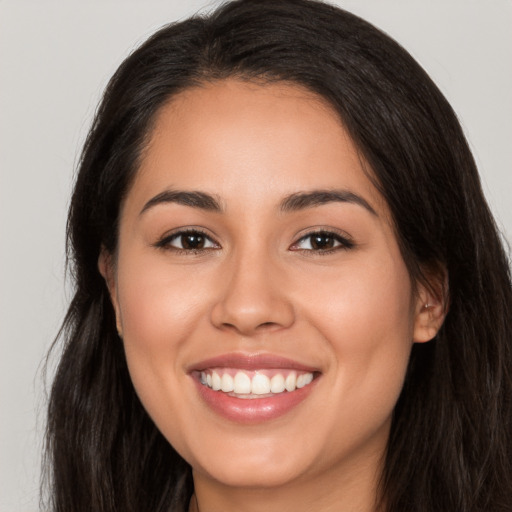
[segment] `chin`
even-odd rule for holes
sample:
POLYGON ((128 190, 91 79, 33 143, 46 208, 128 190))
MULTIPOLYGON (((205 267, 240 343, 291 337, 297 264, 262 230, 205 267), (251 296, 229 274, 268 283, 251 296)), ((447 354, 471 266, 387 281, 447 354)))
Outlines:
POLYGON ((299 467, 286 461, 279 461, 275 459, 271 459, 263 462, 253 463, 250 461, 230 460, 226 459, 220 463, 207 464, 206 467, 200 467, 193 472, 200 473, 217 482, 229 487, 248 488, 263 488, 282 487, 300 477, 302 473, 299 467))
POLYGON ((311 446, 305 446, 304 440, 289 432, 288 438, 276 434, 279 429, 259 429, 258 434, 249 427, 244 427, 243 433, 230 430, 215 429, 216 435, 212 436, 198 428, 193 439, 180 439, 181 443, 176 448, 192 467, 194 472, 224 485, 235 487, 268 487, 281 486, 298 478, 303 474, 308 472, 315 459, 315 454, 311 446), (297 450, 297 446, 304 446, 302 450, 297 450))

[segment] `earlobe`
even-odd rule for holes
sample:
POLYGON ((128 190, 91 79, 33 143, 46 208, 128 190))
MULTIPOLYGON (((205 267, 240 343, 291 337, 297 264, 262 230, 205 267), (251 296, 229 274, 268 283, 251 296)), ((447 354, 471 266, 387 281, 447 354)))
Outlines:
POLYGON ((98 268, 100 273, 103 277, 107 286, 112 304, 114 309, 116 320, 116 325, 119 336, 122 338, 122 325, 117 295, 117 291, 115 273, 115 268, 112 254, 102 247, 98 261, 98 268))
POLYGON ((436 335, 443 323, 445 316, 444 306, 438 302, 436 303, 426 303, 422 305, 420 309, 416 314, 413 341, 416 343, 423 343, 432 340, 436 335))
POLYGON ((417 295, 413 341, 416 343, 422 343, 430 341, 436 336, 444 321, 448 309, 446 288, 447 288, 446 278, 443 278, 443 282, 437 288, 436 292, 421 285, 417 295))

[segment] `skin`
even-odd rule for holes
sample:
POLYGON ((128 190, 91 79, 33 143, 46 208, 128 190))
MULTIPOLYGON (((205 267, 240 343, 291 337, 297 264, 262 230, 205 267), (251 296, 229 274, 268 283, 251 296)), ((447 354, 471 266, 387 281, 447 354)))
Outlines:
POLYGON ((421 286, 413 286, 398 247, 388 207, 364 172, 362 159, 335 112, 319 98, 297 86, 286 84, 258 84, 228 80, 193 88, 179 94, 160 110, 138 174, 122 206, 117 256, 103 252, 98 265, 109 286, 132 380, 145 408, 168 441, 192 465, 196 494, 190 510, 213 511, 374 511, 378 478, 389 433, 391 413, 400 393, 412 344, 431 340, 442 322, 442 305, 421 286), (251 354, 276 354, 317 368, 320 376, 305 401, 283 416, 259 424, 241 425, 212 412, 199 396, 187 368, 198 361, 232 352, 251 354), (281 211, 282 200, 294 193, 337 189, 351 192, 364 200, 370 208, 358 203, 334 201, 293 211, 281 211), (201 191, 216 197, 224 211, 216 212, 168 201, 144 208, 155 195, 170 190, 201 191), (157 246, 168 235, 192 226, 206 233, 207 246, 201 251, 179 250, 182 237, 157 246), (334 250, 314 249, 306 235, 320 229, 351 239, 353 247, 347 248, 328 238, 334 250))

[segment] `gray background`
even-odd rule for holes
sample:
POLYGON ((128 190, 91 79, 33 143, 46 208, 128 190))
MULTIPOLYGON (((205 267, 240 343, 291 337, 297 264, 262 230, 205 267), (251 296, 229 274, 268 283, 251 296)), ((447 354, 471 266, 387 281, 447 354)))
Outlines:
MULTIPOLYGON (((108 79, 128 52, 164 23, 190 15, 202 7, 219 3, 201 0, 133 1, 127 0, 77 1, 0 0, 0 382, 0 512, 34 512, 38 507, 39 468, 45 403, 44 383, 40 372, 42 360, 57 331, 70 296, 64 284, 64 235, 66 210, 78 154, 100 94, 108 79)), ((338 0, 338 4, 376 24, 401 42, 422 64, 438 84, 458 113, 478 163, 487 197, 507 239, 512 233, 512 208, 507 200, 512 188, 512 0, 338 0)))

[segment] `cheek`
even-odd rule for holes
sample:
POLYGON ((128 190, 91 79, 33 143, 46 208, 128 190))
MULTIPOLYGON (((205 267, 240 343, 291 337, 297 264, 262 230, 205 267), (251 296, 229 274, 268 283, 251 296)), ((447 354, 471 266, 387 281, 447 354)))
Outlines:
POLYGON ((413 319, 412 296, 412 288, 406 268, 400 257, 393 258, 391 254, 382 254, 380 258, 370 262, 363 259, 335 272, 316 280, 315 286, 308 286, 311 312, 329 333, 328 338, 333 340, 337 350, 343 351, 344 347, 352 351, 376 350, 390 348, 395 345, 403 345, 404 341, 409 345, 412 338, 413 319), (335 342, 341 340, 339 345, 335 342))
POLYGON ((331 405, 340 417, 348 414, 366 430, 373 420, 376 427, 391 413, 402 388, 412 345, 413 327, 412 290, 408 273, 401 259, 387 256, 372 264, 350 265, 350 272, 341 270, 335 275, 317 281, 315 287, 308 285, 310 300, 303 308, 304 314, 321 335, 327 350, 331 351, 331 359, 334 370, 326 375, 331 381, 332 397, 331 405))
POLYGON ((169 350, 183 342, 191 327, 204 312, 207 291, 207 287, 201 285, 202 277, 200 273, 177 269, 166 263, 165 258, 154 258, 148 261, 143 258, 130 257, 126 262, 120 261, 118 273, 118 286, 119 302, 123 331, 131 342, 148 351, 156 349, 161 345, 169 350))
POLYGON ((182 399, 176 391, 187 376, 183 368, 187 355, 187 342, 190 334, 205 317, 205 288, 198 286, 202 276, 184 272, 173 272, 165 262, 153 259, 149 265, 147 259, 134 257, 133 253, 125 260, 120 257, 118 265, 118 296, 123 334, 123 341, 130 375, 138 395, 147 410, 157 424, 161 422, 160 415, 173 408, 179 409, 182 399))

